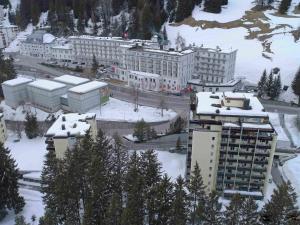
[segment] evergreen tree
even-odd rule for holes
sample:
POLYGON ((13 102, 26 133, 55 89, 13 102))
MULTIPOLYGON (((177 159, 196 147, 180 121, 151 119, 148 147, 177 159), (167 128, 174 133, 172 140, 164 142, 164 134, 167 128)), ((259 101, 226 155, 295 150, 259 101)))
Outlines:
POLYGON ((180 176, 179 176, 176 181, 175 185, 174 194, 172 205, 172 214, 170 220, 172 225, 186 225, 188 218, 188 201, 187 194, 185 190, 185 187, 183 178, 180 176))
POLYGON ((25 216, 20 215, 22 216, 16 216, 15 221, 15 225, 30 225, 30 223, 27 223, 24 217, 25 216))
POLYGON ((300 105, 300 68, 299 68, 296 74, 292 83, 292 87, 294 94, 298 96, 298 105, 300 105))
POLYGON ((274 76, 272 72, 270 72, 270 73, 267 80, 266 85, 266 93, 269 98, 271 96, 274 83, 274 76))
POLYGON ((297 198, 296 194, 291 186, 292 185, 288 182, 289 183, 284 183, 276 189, 274 191, 269 202, 265 204, 262 210, 262 217, 264 224, 281 225, 294 225, 298 224, 297 218, 299 215, 298 207, 296 205, 296 198, 297 198))
POLYGON ((110 193, 110 156, 109 151, 111 147, 110 142, 105 136, 103 132, 99 129, 97 138, 95 143, 93 146, 89 163, 88 174, 87 173, 89 192, 88 197, 86 203, 87 207, 85 209, 84 220, 84 224, 89 225, 96 225, 100 224, 104 221, 106 221, 106 217, 107 211, 109 205, 110 193))
POLYGON ((262 225, 262 223, 260 221, 260 215, 258 211, 258 206, 253 198, 249 197, 243 200, 240 211, 241 211, 241 216, 240 225, 262 225))
POLYGON ((156 186, 157 186, 161 179, 161 165, 158 160, 157 155, 154 151, 155 150, 149 150, 141 154, 141 167, 142 173, 144 177, 144 184, 145 200, 145 204, 146 216, 148 219, 148 224, 152 224, 155 219, 157 210, 155 205, 155 201, 158 195, 156 186))
POLYGON ((274 79, 274 80, 271 91, 270 95, 271 99, 275 99, 278 98, 281 92, 281 90, 282 88, 280 75, 277 75, 274 79))
POLYGON ((176 122, 172 122, 170 125, 169 132, 172 133, 180 133, 184 128, 186 124, 185 120, 180 116, 174 121, 176 122))
POLYGON ((288 10, 291 4, 292 0, 281 0, 281 2, 279 6, 278 13, 282 14, 286 14, 286 13, 288 10))
POLYGON ((177 3, 176 11, 175 22, 180 22, 186 18, 190 16, 191 16, 193 8, 194 8, 193 0, 178 0, 177 3))
POLYGON ((190 211, 190 220, 192 225, 197 224, 197 220, 198 221, 204 216, 202 215, 204 210, 205 202, 207 198, 205 191, 206 186, 204 185, 202 175, 201 177, 201 172, 197 161, 191 173, 190 177, 190 181, 187 186, 189 193, 191 210, 190 211))
POLYGON ((202 221, 203 221, 202 225, 209 225, 222 224, 222 218, 221 207, 222 207, 221 203, 218 202, 219 197, 217 193, 214 191, 212 191, 209 195, 208 200, 206 203, 204 210, 202 221))
POLYGON ((153 224, 158 225, 172 225, 171 220, 172 214, 172 210, 173 190, 173 185, 169 177, 165 174, 162 178, 158 185, 154 188, 156 188, 155 193, 156 191, 157 195, 154 201, 156 201, 154 203, 156 211, 156 217, 155 215, 153 224))
POLYGON ((18 181, 21 177, 17 168, 17 164, 10 154, 10 150, 4 147, 3 143, 0 142, 0 175, 1 179, 0 192, 0 215, 4 216, 6 214, 6 210, 10 210, 13 209, 16 214, 20 212, 23 208, 25 204, 23 197, 19 193, 19 188, 18 181))
POLYGON ((266 89, 267 77, 267 73, 265 69, 261 77, 259 82, 258 83, 258 97, 262 97, 265 93, 266 95, 266 89))
POLYGON ((176 0, 168 0, 167 2, 166 9, 167 13, 169 16, 169 22, 173 22, 175 19, 176 1, 177 2, 176 0))
POLYGON ((212 13, 221 13, 223 0, 205 0, 204 5, 204 11, 212 13))
POLYGON ((143 119, 139 121, 135 124, 133 136, 137 138, 139 142, 146 141, 149 136, 150 127, 143 119))
POLYGON ((34 114, 30 113, 27 113, 25 119, 25 132, 26 136, 30 139, 36 138, 38 135, 38 127, 37 118, 34 114))
POLYGON ((97 73, 99 66, 99 64, 94 54, 93 55, 92 66, 91 70, 94 75, 97 73))
POLYGON ((243 201, 242 197, 238 194, 237 194, 233 196, 232 197, 229 206, 226 207, 226 210, 224 214, 224 223, 229 225, 240 224, 241 224, 242 216, 242 207, 243 201))
POLYGON ((125 185, 126 199, 125 207, 122 214, 122 225, 139 225, 143 224, 145 212, 145 197, 143 192, 144 184, 144 179, 143 175, 141 171, 141 159, 135 151, 131 156, 128 167, 128 171, 126 175, 125 181, 125 185))
POLYGON ((152 20, 153 16, 151 11, 150 8, 149 4, 146 2, 143 8, 141 15, 141 25, 140 25, 142 33, 141 31, 141 35, 142 34, 141 38, 144 39, 150 39, 152 35, 151 31, 153 30, 153 25, 152 20))

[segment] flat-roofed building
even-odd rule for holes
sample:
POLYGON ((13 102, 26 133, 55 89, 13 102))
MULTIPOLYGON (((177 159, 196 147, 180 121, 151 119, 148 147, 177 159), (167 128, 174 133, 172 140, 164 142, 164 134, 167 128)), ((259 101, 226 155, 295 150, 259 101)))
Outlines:
POLYGON ((67 150, 68 149, 72 150, 77 143, 89 132, 89 133, 94 141, 97 135, 97 131, 96 114, 92 113, 82 114, 72 113, 64 114, 59 116, 52 126, 50 127, 45 136, 46 137, 47 149, 49 151, 55 151, 56 157, 60 159, 63 159, 67 150))
POLYGON ((207 187, 207 193, 216 190, 223 194, 223 196, 228 197, 235 193, 239 193, 245 196, 252 196, 261 200, 266 193, 267 187, 270 177, 274 153, 276 147, 277 135, 269 120, 268 114, 259 101, 253 94, 245 93, 221 92, 201 92, 196 94, 191 100, 191 115, 189 123, 188 149, 186 174, 187 180, 197 161, 202 173, 204 183, 207 187))
POLYGON ((0 113, 0 142, 4 143, 6 141, 7 137, 7 131, 5 122, 3 113, 0 113))
POLYGON ((23 77, 17 77, 17 78, 10 80, 8 80, 2 83, 2 87, 5 100, 5 103, 9 106, 15 109, 21 104, 23 104, 28 101, 27 86, 31 81, 32 83, 32 79, 27 78, 23 77))
POLYGON ((56 77, 55 76, 54 81, 62 83, 66 85, 68 89, 69 89, 76 86, 86 83, 90 81, 89 79, 76 76, 68 75, 61 75, 63 76, 56 77))
POLYGON ((237 91, 241 89, 243 85, 241 79, 231 80, 225 83, 210 83, 204 82, 199 79, 193 79, 188 81, 188 85, 190 89, 196 92, 220 92, 237 91))
POLYGON ((54 112, 58 111, 61 107, 60 102, 60 97, 65 94, 66 94, 67 90, 67 86, 64 84, 48 80, 47 80, 40 79, 35 81, 28 84, 27 88, 29 99, 32 105, 48 112, 54 112))
POLYGON ((108 84, 103 82, 96 81, 92 81, 72 88, 68 90, 67 96, 68 104, 69 107, 71 112, 85 113, 89 111, 89 110, 99 106, 103 104, 109 100, 109 93, 108 84))

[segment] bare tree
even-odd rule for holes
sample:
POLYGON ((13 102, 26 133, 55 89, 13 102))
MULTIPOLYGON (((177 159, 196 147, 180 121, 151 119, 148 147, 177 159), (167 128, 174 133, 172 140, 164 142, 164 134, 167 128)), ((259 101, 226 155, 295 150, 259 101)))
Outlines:
POLYGON ((165 100, 165 96, 162 94, 161 94, 159 103, 159 107, 161 110, 161 115, 163 118, 164 114, 164 109, 168 110, 167 109, 167 105, 165 100))
POLYGON ((139 101, 139 88, 137 86, 133 86, 132 92, 134 99, 134 111, 136 112, 138 111, 139 101))
POLYGON ((16 134, 19 140, 20 139, 22 138, 23 125, 21 121, 12 121, 12 125, 11 128, 15 135, 16 134))

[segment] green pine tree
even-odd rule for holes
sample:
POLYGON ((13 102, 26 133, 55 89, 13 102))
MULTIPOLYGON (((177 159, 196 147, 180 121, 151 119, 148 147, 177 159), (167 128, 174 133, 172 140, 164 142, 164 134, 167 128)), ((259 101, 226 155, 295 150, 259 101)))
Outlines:
POLYGON ((270 72, 270 73, 267 80, 266 85, 266 93, 268 97, 271 97, 272 93, 272 91, 274 80, 274 76, 272 72, 270 72))
POLYGON ((143 192, 144 184, 144 177, 142 173, 141 166, 141 159, 139 155, 135 152, 131 155, 128 167, 128 171, 126 175, 125 182, 125 186, 124 184, 126 195, 126 200, 125 207, 122 214, 122 225, 139 225, 143 224, 145 212, 145 197, 143 192))
POLYGON ((150 126, 142 119, 143 120, 138 121, 135 126, 134 129, 134 131, 133 136, 137 138, 139 142, 142 142, 148 139, 149 137, 150 126))
POLYGON ((249 197, 244 199, 240 210, 241 212, 241 214, 240 225, 262 225, 262 223, 260 221, 260 215, 258 210, 258 206, 253 198, 249 197))
POLYGON ((281 225, 295 225, 299 223, 297 219, 298 216, 299 218, 299 211, 297 206, 296 205, 296 199, 297 197, 295 192, 290 183, 288 182, 289 183, 284 183, 276 189, 274 191, 271 197, 271 200, 265 204, 262 210, 262 219, 264 223, 264 224, 281 225))
POLYGON ((19 193, 19 188, 18 181, 21 177, 17 168, 17 165, 15 161, 12 157, 9 149, 4 147, 3 143, 0 142, 0 175, 1 179, 0 192, 0 215, 4 216, 6 214, 6 210, 11 210, 13 209, 16 214, 22 211, 25 204, 23 197, 19 193))
POLYGON ((96 55, 93 55, 92 66, 91 70, 94 75, 96 75, 97 72, 99 67, 99 64, 95 56, 96 55))
POLYGON ((267 74, 266 70, 264 70, 259 82, 258 83, 258 97, 261 97, 266 94, 266 88, 267 78, 267 74))
POLYGON ((204 210, 202 221, 203 221, 202 225, 209 225, 222 224, 222 215, 221 210, 222 204, 218 202, 219 197, 217 193, 214 191, 212 191, 209 195, 208 200, 205 205, 204 210))
POLYGON ((292 87, 294 94, 298 96, 298 104, 300 107, 300 68, 299 68, 296 74, 292 83, 292 87))
POLYGON ((15 225, 30 225, 30 223, 27 223, 23 215, 19 216, 16 216, 15 221, 15 225))
POLYGON ((175 185, 174 194, 172 205, 172 213, 171 218, 170 220, 172 225, 186 225, 188 218, 188 199, 187 194, 185 190, 185 184, 183 178, 180 176, 179 176, 176 181, 175 185))
POLYGON ((37 118, 34 114, 30 113, 27 113, 25 119, 25 132, 26 136, 30 139, 36 138, 38 136, 38 132, 39 126, 38 128, 37 118))
POLYGON ((241 224, 242 216, 242 207, 243 201, 242 197, 238 194, 235 194, 237 195, 232 196, 230 203, 226 208, 226 210, 224 213, 224 223, 230 225, 237 224, 241 224))
POLYGON ((155 192, 157 193, 154 204, 155 205, 156 213, 155 215, 153 224, 158 225, 171 225, 172 210, 173 192, 173 183, 171 182, 169 177, 165 174, 162 178, 158 185, 157 184, 155 188, 156 188, 155 192))
POLYGON ((197 224, 197 220, 198 222, 203 216, 204 208, 207 197, 205 191, 206 186, 204 185, 203 180, 199 166, 198 162, 197 161, 191 173, 190 177, 190 181, 187 186, 189 192, 190 202, 190 208, 189 217, 192 225, 197 224))

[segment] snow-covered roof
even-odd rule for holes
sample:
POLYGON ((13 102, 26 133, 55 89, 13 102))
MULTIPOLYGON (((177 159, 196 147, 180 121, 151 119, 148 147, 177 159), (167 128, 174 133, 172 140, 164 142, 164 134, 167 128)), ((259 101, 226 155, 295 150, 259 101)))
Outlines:
POLYGON ((218 93, 206 92, 198 92, 197 95, 197 111, 196 109, 197 114, 206 114, 210 115, 213 114, 215 115, 242 116, 268 117, 268 113, 264 109, 264 108, 257 98, 251 93, 217 92, 218 93), (229 100, 234 100, 249 101, 249 107, 246 108, 230 106, 223 104, 229 100))
POLYGON ((28 84, 30 86, 45 90, 50 91, 56 90, 57 89, 64 88, 67 86, 64 84, 48 80, 39 79, 37 80, 32 82, 28 84))
POLYGON ((257 191, 250 192, 246 191, 234 190, 224 190, 224 193, 227 194, 239 194, 243 196, 263 196, 263 194, 261 192, 257 191))
POLYGON ((136 71, 130 71, 131 74, 134 74, 147 77, 154 77, 158 78, 161 77, 161 76, 157 74, 144 72, 136 71))
POLYGON ((9 86, 15 86, 28 83, 32 81, 33 80, 28 78, 22 77, 17 77, 17 78, 5 81, 5 82, 2 83, 9 86))
POLYGON ((215 84, 217 83, 207 83, 203 82, 199 79, 192 79, 188 81, 188 84, 199 85, 199 86, 210 87, 233 87, 241 82, 241 80, 239 79, 234 79, 229 81, 225 83, 215 84))
POLYGON ((52 137, 59 137, 78 136, 84 136, 89 129, 90 129, 90 124, 86 121, 88 120, 95 119, 96 115, 95 113, 80 114, 76 113, 70 113, 68 114, 64 114, 60 115, 56 121, 54 123, 49 129, 46 134, 47 137, 51 136, 52 137))
POLYGON ((269 130, 273 130, 273 128, 271 124, 269 123, 262 124, 254 123, 242 123, 240 124, 236 123, 232 123, 226 122, 222 125, 225 127, 237 128, 241 128, 241 127, 245 129, 256 129, 269 130))
POLYGON ((46 44, 52 43, 55 39, 55 38, 56 37, 51 34, 47 33, 43 35, 43 43, 46 44))
POLYGON ((107 86, 107 83, 96 81, 93 81, 86 83, 72 88, 68 90, 71 92, 73 92, 81 94, 88 93, 88 92, 96 90, 101 88, 107 86))
POLYGON ((136 50, 148 52, 164 54, 170 55, 181 56, 187 55, 193 53, 194 51, 190 49, 189 50, 181 51, 169 50, 165 50, 150 48, 146 48, 142 46, 138 46, 132 45, 133 46, 129 49, 132 50, 136 50))
POLYGON ((65 44, 63 44, 57 45, 52 47, 52 49, 59 49, 68 50, 72 50, 72 45, 69 43, 65 44))
POLYGON ((61 82, 67 84, 74 85, 78 85, 89 82, 90 80, 86 78, 79 77, 70 75, 64 75, 54 78, 55 81, 61 82))

